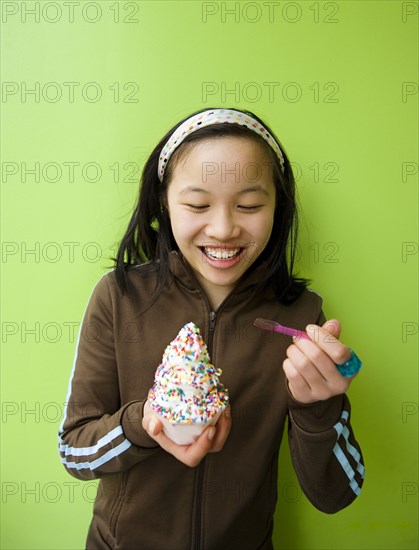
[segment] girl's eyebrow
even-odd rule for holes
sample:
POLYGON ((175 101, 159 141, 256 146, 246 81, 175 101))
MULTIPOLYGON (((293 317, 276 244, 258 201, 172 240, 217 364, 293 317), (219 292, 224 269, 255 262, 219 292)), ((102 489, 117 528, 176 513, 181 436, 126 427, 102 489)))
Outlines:
POLYGON ((199 192, 207 194, 211 193, 207 190, 199 187, 191 186, 187 186, 178 193, 181 195, 182 195, 186 194, 190 192, 199 192))
POLYGON ((246 193, 257 192, 261 192, 265 194, 267 196, 269 196, 267 190, 260 185, 254 185, 256 186, 249 187, 242 190, 237 194, 242 195, 246 193))
MULTIPOLYGON (((264 193, 267 196, 269 196, 268 192, 262 186, 258 185, 250 187, 249 187, 239 191, 237 195, 242 195, 247 193, 260 192, 264 193)), ((184 195, 190 192, 197 192, 206 194, 210 194, 209 190, 194 186, 187 186, 180 191, 179 195, 184 195)))

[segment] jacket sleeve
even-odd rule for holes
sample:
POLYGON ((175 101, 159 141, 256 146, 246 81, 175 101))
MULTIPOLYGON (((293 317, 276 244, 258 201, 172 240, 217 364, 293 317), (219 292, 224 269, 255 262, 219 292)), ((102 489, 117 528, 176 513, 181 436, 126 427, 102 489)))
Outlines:
POLYGON ((118 380, 118 367, 115 351, 115 338, 113 325, 112 302, 106 274, 97 284, 93 291, 80 326, 73 367, 69 384, 63 420, 59 432, 59 450, 61 461, 68 472, 75 477, 84 480, 99 478, 106 474, 123 471, 154 454, 159 447, 156 442, 141 428, 143 401, 139 400, 121 404, 118 380))
MULTIPOLYGON (((330 399, 310 404, 302 404, 295 400, 288 389, 289 397, 289 419, 288 436, 292 462, 303 491, 311 503, 318 509, 326 513, 334 513, 347 506, 359 495, 363 483, 365 472, 362 454, 353 432, 350 421, 351 408, 349 400, 346 394, 336 396, 330 399)), ((322 311, 316 324, 321 325, 326 321, 322 311)))

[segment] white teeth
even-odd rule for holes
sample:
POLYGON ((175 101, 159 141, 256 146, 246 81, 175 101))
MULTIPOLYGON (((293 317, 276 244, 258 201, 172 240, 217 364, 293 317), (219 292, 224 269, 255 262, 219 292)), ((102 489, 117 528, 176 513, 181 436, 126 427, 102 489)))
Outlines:
POLYGON ((208 248, 204 247, 204 250, 205 254, 211 258, 219 260, 226 260, 231 259, 238 255, 241 249, 237 248, 229 250, 223 249, 216 249, 208 248))

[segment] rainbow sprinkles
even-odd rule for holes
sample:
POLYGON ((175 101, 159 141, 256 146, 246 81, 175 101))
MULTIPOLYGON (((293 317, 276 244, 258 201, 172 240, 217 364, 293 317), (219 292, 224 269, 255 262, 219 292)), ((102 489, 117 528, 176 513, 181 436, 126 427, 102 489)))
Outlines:
POLYGON ((181 329, 176 337, 166 348, 164 352, 162 362, 156 370, 154 383, 149 392, 148 397, 150 407, 161 416, 173 424, 208 423, 228 405, 228 390, 220 383, 219 378, 222 373, 221 369, 216 369, 211 363, 207 348, 198 327, 194 323, 190 322, 181 329))

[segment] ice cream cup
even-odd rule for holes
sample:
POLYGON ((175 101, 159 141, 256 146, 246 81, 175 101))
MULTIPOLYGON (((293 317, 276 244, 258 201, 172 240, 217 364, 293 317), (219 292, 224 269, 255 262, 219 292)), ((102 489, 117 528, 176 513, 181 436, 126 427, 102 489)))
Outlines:
POLYGON ((195 441, 208 426, 215 425, 222 411, 220 410, 217 414, 209 419, 207 423, 198 422, 194 422, 190 424, 180 423, 173 424, 163 417, 159 415, 159 418, 163 426, 163 430, 166 436, 170 438, 174 442, 179 445, 190 445, 195 442, 195 441))

